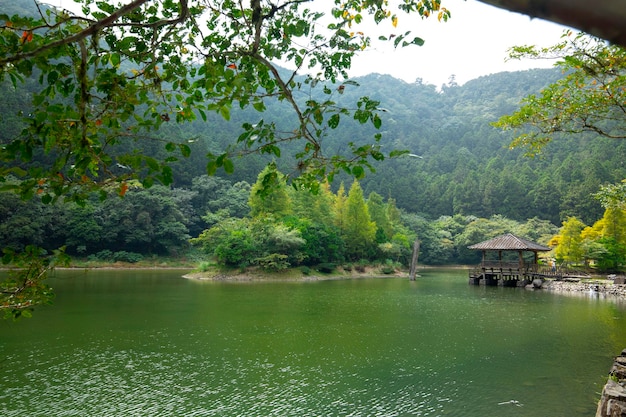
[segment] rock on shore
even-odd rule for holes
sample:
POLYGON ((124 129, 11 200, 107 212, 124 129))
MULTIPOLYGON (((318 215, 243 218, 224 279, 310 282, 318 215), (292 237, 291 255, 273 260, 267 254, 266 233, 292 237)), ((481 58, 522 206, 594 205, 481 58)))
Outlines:
POLYGON ((614 363, 610 371, 608 380, 603 389, 596 413, 596 417, 617 417, 626 416, 626 349, 624 349, 619 356, 615 358, 614 363))
POLYGON ((613 296, 626 299, 626 284, 618 284, 608 280, 600 280, 596 282, 581 282, 559 281, 554 281, 550 280, 545 282, 544 282, 541 288, 544 289, 562 293, 568 293, 589 294, 596 293, 609 296, 613 296))

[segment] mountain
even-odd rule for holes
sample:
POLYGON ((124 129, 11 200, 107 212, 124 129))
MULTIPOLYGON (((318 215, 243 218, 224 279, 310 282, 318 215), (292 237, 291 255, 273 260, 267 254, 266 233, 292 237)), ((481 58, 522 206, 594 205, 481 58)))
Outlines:
MULTIPOLYGON (((335 94, 338 104, 352 106, 360 97, 367 96, 380 102, 384 150, 405 149, 422 158, 401 157, 373 164, 377 172, 367 174, 361 185, 366 195, 371 192, 395 199, 398 207, 433 219, 443 215, 463 214, 484 217, 498 214, 521 221, 535 216, 557 224, 572 214, 589 224, 601 217, 603 209, 591 196, 603 184, 617 182, 626 177, 626 142, 594 137, 590 134, 558 137, 546 147, 543 155, 532 159, 524 156, 522 151, 508 149, 513 133, 499 131, 490 125, 502 115, 513 112, 522 98, 541 89, 561 76, 558 69, 535 69, 526 71, 497 73, 472 80, 461 86, 453 83, 438 88, 421 82, 407 83, 387 75, 374 74, 353 79, 359 86, 348 84, 341 95, 335 94)), ((233 110, 230 122, 210 114, 208 120, 181 125, 172 122, 157 134, 163 138, 195 139, 192 156, 175 168, 176 187, 186 187, 194 178, 205 174, 206 152, 217 152, 234 142, 241 132, 242 121, 255 122, 262 118, 289 129, 292 119, 285 103, 271 101, 262 115, 252 110, 233 110)), ((0 87, 3 99, 0 103, 0 144, 17 136, 22 126, 20 114, 29 115, 30 90, 36 87, 36 80, 30 80, 16 91, 6 79, 0 87)), ((350 142, 370 142, 375 130, 347 118, 323 140, 326 155, 344 152, 350 142)), ((264 165, 271 159, 267 156, 251 155, 236 161, 235 174, 225 177, 234 182, 242 180, 252 183, 264 165)), ((295 172, 295 146, 287 145, 278 163, 281 170, 290 174, 295 172)), ((143 152, 159 154, 162 150, 147 144, 143 152)), ((352 179, 339 177, 332 186, 337 188, 340 181, 352 179)), ((137 146, 132 140, 127 146, 137 146)), ((320 94, 313 90, 307 94, 320 94)))

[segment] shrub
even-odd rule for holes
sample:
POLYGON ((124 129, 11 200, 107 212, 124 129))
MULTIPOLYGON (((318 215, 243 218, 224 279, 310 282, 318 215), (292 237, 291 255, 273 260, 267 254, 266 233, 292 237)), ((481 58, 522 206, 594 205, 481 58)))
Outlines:
POLYGON ((307 266, 301 266, 300 269, 303 275, 310 275, 311 271, 311 269, 307 266))
POLYGON ((384 265, 383 267, 382 265, 381 272, 384 274, 391 274, 395 272, 395 270, 393 266, 389 265, 384 265))
POLYGON ((270 271, 279 271, 287 269, 290 265, 287 260, 288 256, 283 254, 278 254, 274 253, 264 257, 255 259, 255 263, 257 263, 262 269, 270 271))
POLYGON ((107 249, 108 250, 103 250, 89 257, 91 261, 92 256, 95 260, 104 261, 111 261, 113 258, 113 252, 107 249))
POLYGON ((142 255, 138 253, 122 251, 118 251, 113 254, 113 257, 114 261, 119 262, 137 263, 143 259, 142 255))
POLYGON ((198 271, 202 272, 206 272, 210 270, 214 265, 213 263, 206 261, 202 261, 198 266, 198 271))
POLYGON ((322 263, 317 266, 317 270, 320 272, 325 273, 332 273, 334 270, 336 266, 335 264, 331 263, 322 263))

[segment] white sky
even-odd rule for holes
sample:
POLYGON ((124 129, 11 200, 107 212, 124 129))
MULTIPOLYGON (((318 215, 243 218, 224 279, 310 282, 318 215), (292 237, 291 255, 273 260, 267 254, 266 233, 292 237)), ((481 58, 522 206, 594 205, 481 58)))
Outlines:
MULTIPOLYGON (((472 0, 442 0, 442 5, 452 12, 451 18, 446 22, 438 22, 435 15, 423 21, 415 12, 412 16, 400 12, 398 28, 393 28, 390 21, 384 21, 377 27, 372 23, 354 29, 363 31, 374 40, 372 48, 360 53, 353 61, 349 76, 360 76, 372 73, 388 74, 410 83, 420 78, 426 83, 439 87, 449 81, 451 75, 455 75, 456 82, 460 84, 483 75, 500 72, 552 66, 553 61, 505 61, 508 48, 517 45, 531 45, 548 46, 558 43, 565 27, 541 20, 510 12, 472 0), (379 42, 377 36, 403 33, 411 30, 410 40, 417 36, 425 40, 424 46, 411 45, 403 48, 394 49, 391 43, 379 42)), ((74 0, 46 0, 48 4, 72 9, 76 7, 74 0)), ((332 3, 318 0, 313 4, 323 12, 332 3)), ((363 19, 369 23, 373 19, 363 19)))
POLYGON ((483 75, 500 72, 552 66, 554 62, 530 60, 505 62, 508 48, 518 45, 531 45, 548 46, 558 43, 565 27, 516 13, 509 12, 474 0, 442 0, 442 5, 451 11, 451 18, 446 22, 438 22, 435 16, 423 21, 406 15, 399 15, 398 29, 394 29, 389 22, 383 22, 376 31, 384 31, 386 26, 390 28, 388 35, 392 33, 403 33, 411 29, 411 40, 415 35, 426 41, 422 47, 412 45, 394 50, 392 46, 376 40, 372 50, 364 51, 358 58, 354 59, 350 75, 357 76, 373 73, 388 74, 411 83, 421 77, 424 83, 433 84, 438 87, 447 83, 451 75, 455 75, 457 84, 461 84, 483 75))

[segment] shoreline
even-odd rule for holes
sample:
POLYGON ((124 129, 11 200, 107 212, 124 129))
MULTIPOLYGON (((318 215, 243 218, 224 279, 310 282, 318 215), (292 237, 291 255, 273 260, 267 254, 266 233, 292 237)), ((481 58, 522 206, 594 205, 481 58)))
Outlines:
POLYGON ((266 272, 256 269, 250 269, 243 271, 230 271, 216 270, 201 272, 191 272, 182 276, 182 278, 199 281, 232 282, 310 282, 352 279, 376 278, 380 279, 389 278, 408 278, 408 273, 402 271, 391 274, 384 274, 372 268, 366 268, 364 272, 350 271, 346 271, 342 269, 337 269, 334 273, 324 274, 317 272, 308 275, 303 273, 299 269, 295 269, 278 272, 266 272))
MULTIPOLYGON (((199 281, 234 282, 310 282, 352 279, 359 279, 374 278, 378 279, 391 278, 409 278, 408 271, 399 271, 389 274, 385 274, 375 267, 368 267, 362 272, 354 270, 348 271, 338 268, 334 273, 324 274, 314 271, 311 275, 304 274, 299 268, 278 272, 266 272, 255 268, 243 270, 227 270, 213 269, 202 272, 195 269, 197 265, 140 265, 115 263, 106 265, 78 265, 67 267, 55 267, 56 270, 174 270, 186 271, 180 276, 186 279, 199 281)), ((598 278, 585 281, 559 281, 551 279, 546 280, 538 290, 542 290, 559 294, 584 297, 593 297, 612 298, 626 302, 626 284, 617 284, 610 278, 598 278)), ((469 269, 469 266, 457 265, 435 266, 420 265, 416 274, 419 280, 419 270, 456 269, 469 269)), ((8 270, 12 267, 2 266, 0 270, 8 270)))
POLYGON ((540 289, 561 294, 569 295, 610 298, 609 297, 621 300, 626 302, 626 284, 615 284, 612 280, 606 279, 600 279, 587 282, 575 282, 548 280, 543 283, 540 289))

